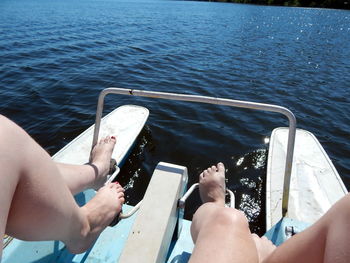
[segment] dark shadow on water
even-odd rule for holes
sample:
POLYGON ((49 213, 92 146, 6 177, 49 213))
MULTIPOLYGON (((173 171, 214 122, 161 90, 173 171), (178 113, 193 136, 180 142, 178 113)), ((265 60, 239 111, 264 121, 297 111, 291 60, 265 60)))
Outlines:
MULTIPOLYGON (((260 235, 264 234, 265 230, 265 183, 267 155, 267 146, 265 145, 261 148, 239 156, 232 156, 230 160, 225 160, 226 165, 227 187, 234 192, 236 199, 236 208, 242 210, 246 215, 250 224, 251 231, 260 235)), ((163 156, 159 155, 155 149, 158 142, 153 137, 150 126, 145 126, 138 137, 134 148, 130 154, 117 178, 118 182, 125 187, 126 204, 135 205, 143 198, 154 169, 159 161, 162 161, 163 156)), ((198 191, 195 191, 186 202, 185 219, 191 220, 194 213, 201 203, 198 191)), ((189 170, 189 182, 188 187, 197 181, 198 175, 201 171, 194 171, 191 163, 187 166, 189 170)), ((203 164, 199 164, 204 167, 207 165, 207 161, 203 160, 203 164)))
POLYGON ((145 193, 153 171, 147 164, 147 158, 145 152, 148 151, 152 151, 152 137, 150 129, 148 126, 145 126, 139 135, 135 143, 135 146, 132 150, 129 156, 121 169, 120 173, 117 177, 116 180, 124 187, 125 191, 126 203, 130 205, 136 205, 143 197, 145 193))

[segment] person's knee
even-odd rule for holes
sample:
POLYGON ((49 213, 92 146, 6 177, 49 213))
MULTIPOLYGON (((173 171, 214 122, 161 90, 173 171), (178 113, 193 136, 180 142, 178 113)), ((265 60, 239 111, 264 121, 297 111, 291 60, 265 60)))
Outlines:
POLYGON ((18 129, 15 124, 15 123, 11 121, 11 120, 4 116, 0 114, 0 133, 2 138, 11 138, 11 136, 15 136, 18 129))
POLYGON ((336 202, 335 209, 332 211, 335 211, 335 214, 339 215, 337 216, 342 216, 342 217, 347 219, 348 221, 350 218, 350 195, 349 193, 343 197, 337 204, 336 202))
POLYGON ((248 228, 249 226, 247 219, 243 212, 240 211, 236 209, 228 208, 227 209, 226 207, 219 210, 217 216, 217 223, 221 225, 227 225, 236 228, 248 228))
POLYGON ((244 213, 236 209, 219 206, 214 203, 205 203, 197 210, 193 217, 191 227, 191 233, 193 241, 196 243, 197 238, 199 233, 203 231, 203 230, 208 231, 208 230, 215 231, 221 231, 224 227, 224 229, 233 233, 242 232, 246 233, 249 232, 249 225, 244 213))
POLYGON ((1 137, 0 144, 0 149, 4 150, 0 153, 0 157, 3 156, 3 158, 0 158, 0 160, 2 159, 4 161, 10 159, 11 159, 11 153, 15 151, 12 150, 17 146, 12 142, 16 141, 16 137, 14 137, 15 131, 12 127, 12 123, 9 119, 2 115, 0 115, 0 139, 1 137))
MULTIPOLYGON (((14 122, 2 115, 0 115, 0 136, 2 139, 0 142, 0 148, 7 149, 6 153, 8 156, 10 150, 19 154, 23 152, 26 148, 27 145, 29 154, 32 150, 33 143, 32 145, 33 140, 26 132, 26 131, 19 126, 14 122)), ((22 159, 19 155, 17 159, 22 159)))
POLYGON ((236 209, 226 207, 222 207, 217 205, 213 203, 206 203, 201 206, 196 212, 193 218, 193 221, 200 221, 206 224, 214 225, 216 224, 221 225, 225 225, 243 227, 249 227, 248 222, 243 212, 236 209))
POLYGON ((3 131, 5 131, 5 129, 8 125, 8 119, 4 116, 0 114, 0 132, 3 131))

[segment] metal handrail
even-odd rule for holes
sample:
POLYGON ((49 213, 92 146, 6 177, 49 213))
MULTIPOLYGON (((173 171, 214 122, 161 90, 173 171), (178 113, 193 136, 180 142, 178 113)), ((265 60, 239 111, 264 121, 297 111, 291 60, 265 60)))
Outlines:
POLYGON ((125 219, 130 217, 139 210, 140 207, 142 203, 142 200, 138 202, 137 205, 136 205, 126 213, 122 213, 122 211, 119 216, 120 219, 125 219))
POLYGON ((287 212, 289 199, 289 194, 291 173, 293 156, 296 130, 296 119, 293 113, 286 108, 275 105, 251 102, 236 100, 221 98, 204 96, 172 93, 149 91, 131 89, 127 89, 111 87, 101 91, 98 101, 92 147, 96 145, 98 138, 105 96, 108 94, 130 95, 143 97, 164 99, 204 103, 222 105, 233 107, 245 108, 273 112, 280 113, 287 117, 289 122, 289 129, 286 161, 285 166, 283 191, 282 208, 282 215, 285 216, 287 212))
MULTIPOLYGON (((179 201, 178 207, 181 209, 184 209, 186 201, 188 198, 192 193, 195 189, 199 188, 199 183, 196 183, 192 185, 183 196, 179 201)), ((235 196, 233 192, 227 188, 226 187, 226 192, 229 194, 230 198, 230 200, 229 207, 234 208, 235 208, 235 196)))

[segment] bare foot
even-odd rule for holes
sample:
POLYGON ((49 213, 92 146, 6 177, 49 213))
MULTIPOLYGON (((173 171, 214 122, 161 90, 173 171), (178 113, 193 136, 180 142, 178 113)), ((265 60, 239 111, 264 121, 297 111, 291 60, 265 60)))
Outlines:
POLYGON ((264 236, 260 238, 258 235, 254 234, 252 234, 252 237, 254 241, 258 252, 259 262, 260 263, 264 262, 264 261, 276 248, 276 247, 270 240, 265 237, 264 236))
POLYGON ((89 165, 90 165, 94 168, 95 172, 95 180, 92 185, 92 188, 96 190, 103 186, 107 179, 107 176, 109 172, 110 166, 110 162, 115 144, 116 140, 114 136, 110 137, 111 136, 107 136, 99 141, 95 146, 91 152, 90 161, 89 165))
POLYGON ((214 202, 219 204, 223 206, 225 205, 225 193, 226 189, 225 182, 225 169, 224 164, 220 162, 215 166, 210 167, 202 172, 199 177, 199 186, 200 196, 203 203, 210 202, 214 202))
POLYGON ((110 183, 100 188, 94 197, 86 205, 81 208, 85 214, 87 219, 82 230, 79 237, 70 237, 69 241, 64 241, 66 244, 68 249, 73 253, 81 253, 89 249, 101 233, 112 221, 121 210, 124 202, 124 190, 119 184, 115 183, 110 183))

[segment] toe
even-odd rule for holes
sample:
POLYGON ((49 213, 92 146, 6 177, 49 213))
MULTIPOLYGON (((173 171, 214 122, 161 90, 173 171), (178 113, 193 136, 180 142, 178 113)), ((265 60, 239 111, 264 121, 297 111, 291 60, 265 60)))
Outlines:
POLYGON ((115 188, 115 183, 109 183, 105 185, 106 187, 111 188, 115 188))
POLYGON ((122 186, 118 185, 117 186, 117 191, 120 192, 125 192, 125 190, 122 186))
POLYGON ((251 233, 252 238, 258 240, 256 239, 260 239, 260 238, 257 234, 253 233, 252 235, 251 233))
POLYGON ((107 184, 108 187, 114 189, 118 190, 118 189, 122 188, 118 182, 114 182, 107 184))
POLYGON ((217 164, 217 168, 219 172, 224 172, 225 171, 225 167, 223 163, 220 162, 217 164))
POLYGON ((203 178, 209 175, 210 171, 209 168, 203 172, 203 178))

